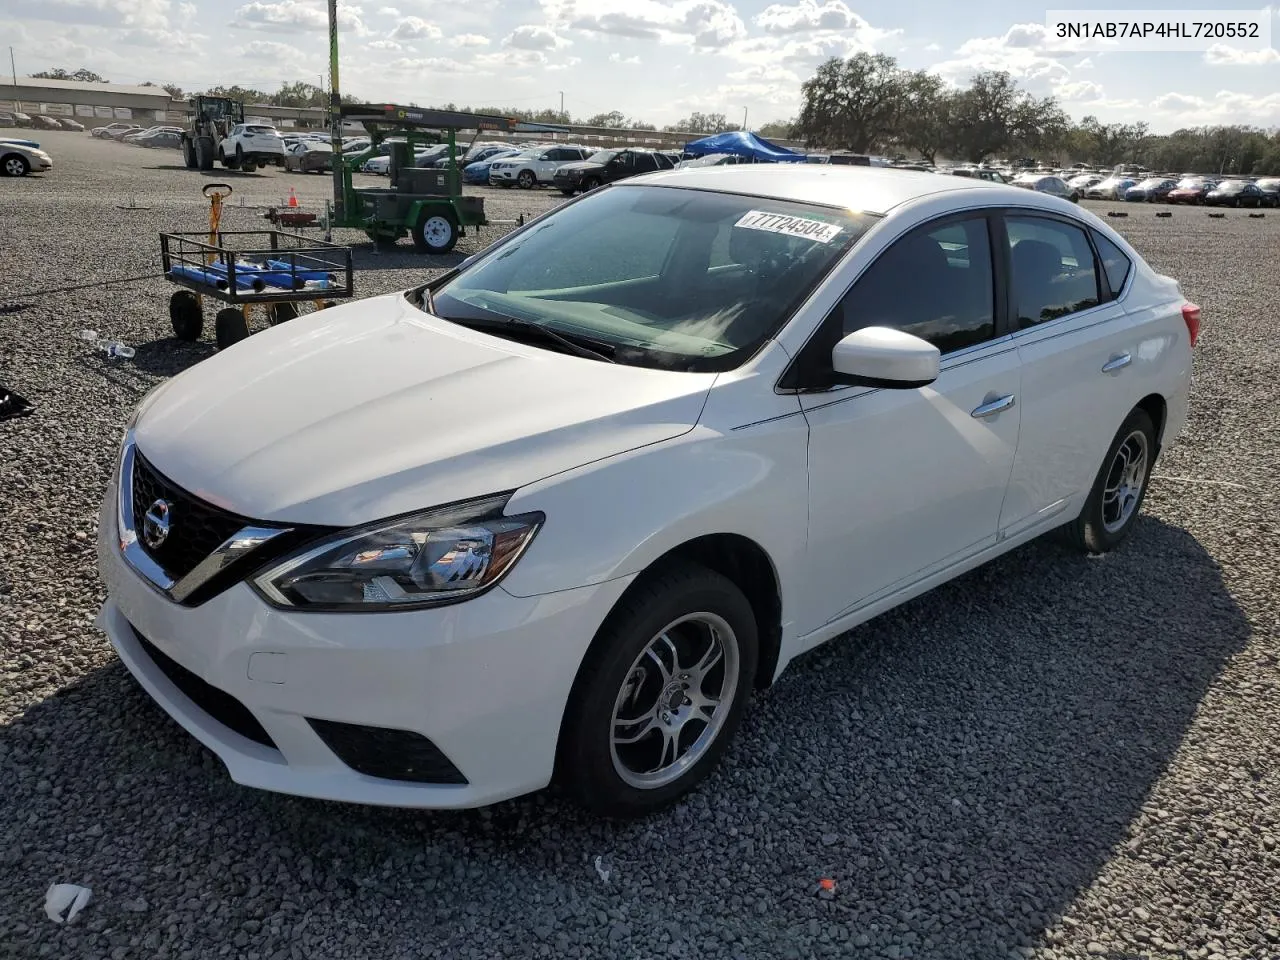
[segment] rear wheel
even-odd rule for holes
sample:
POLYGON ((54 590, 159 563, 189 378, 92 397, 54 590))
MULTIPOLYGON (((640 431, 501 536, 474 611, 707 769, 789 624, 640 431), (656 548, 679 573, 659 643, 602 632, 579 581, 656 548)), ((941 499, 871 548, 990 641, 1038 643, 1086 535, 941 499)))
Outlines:
POLYGON ((190 290, 179 290, 172 294, 169 304, 169 310, 173 332, 178 339, 187 342, 195 342, 201 337, 203 320, 200 298, 190 290))
POLYGON ((416 227, 413 234, 415 251, 437 255, 448 253, 455 247, 458 237, 458 226, 451 214, 441 213, 428 213, 416 227))
POLYGON ((1149 415, 1143 409, 1134 409, 1125 420, 1109 448, 1089 496, 1078 518, 1061 529, 1064 538, 1079 549, 1094 553, 1107 552, 1120 544, 1130 534, 1144 499, 1151 471, 1157 454, 1155 428, 1149 415))
POLYGON ((194 144, 190 138, 183 137, 181 141, 181 147, 185 166, 189 169, 197 169, 197 162, 194 144))
POLYGON ((734 582, 702 566, 680 562, 648 576, 621 600, 598 631, 575 681, 564 718, 556 774, 583 805, 605 816, 636 817, 660 810, 694 787, 714 768, 735 733, 755 678, 758 655, 758 629, 750 604, 734 582))
POLYGON ((224 308, 218 312, 215 318, 215 340, 219 350, 225 349, 249 336, 247 322, 243 311, 235 308, 224 308))
POLYGON ((522 189, 526 190, 530 189, 535 185, 536 181, 534 173, 528 169, 520 172, 517 179, 518 186, 522 189))

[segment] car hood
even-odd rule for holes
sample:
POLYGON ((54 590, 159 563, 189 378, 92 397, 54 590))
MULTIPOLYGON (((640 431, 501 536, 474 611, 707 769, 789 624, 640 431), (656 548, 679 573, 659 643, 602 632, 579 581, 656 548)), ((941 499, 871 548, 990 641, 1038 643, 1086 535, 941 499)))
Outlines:
POLYGON ((192 493, 237 514, 261 520, 350 526, 462 499, 511 490, 572 468, 684 434, 694 428, 716 375, 669 372, 608 363, 545 350, 461 327, 422 312, 399 293, 318 311, 257 334, 185 371, 163 387, 144 408, 134 430, 138 449, 162 473, 192 493))
POLYGON ((602 170, 605 165, 601 163, 584 160, 564 163, 557 168, 557 172, 576 172, 595 171, 602 170))

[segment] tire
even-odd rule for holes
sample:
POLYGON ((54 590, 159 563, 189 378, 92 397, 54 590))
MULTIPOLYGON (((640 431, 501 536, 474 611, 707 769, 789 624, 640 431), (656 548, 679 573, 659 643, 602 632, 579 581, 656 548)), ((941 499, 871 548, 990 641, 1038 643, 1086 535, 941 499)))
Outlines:
POLYGON ((256 163, 250 160, 244 160, 239 164, 241 172, 246 173, 250 173, 255 172, 258 167, 256 163))
POLYGON ((185 165, 189 169, 197 169, 197 162, 194 145, 190 138, 184 137, 181 140, 181 148, 185 165))
POLYGON ((13 153, 0 158, 0 172, 5 176, 11 177, 26 176, 30 171, 30 164, 21 154, 13 153))
POLYGON ((207 171, 213 169, 214 159, 214 146, 212 138, 205 136, 196 138, 195 147, 195 153, 198 170, 207 171))
POLYGON ((267 314, 269 323, 273 326, 295 319, 299 316, 299 309, 297 304, 289 301, 283 301, 271 305, 267 314))
POLYGON ((172 294, 169 304, 169 311, 172 329, 177 339, 186 342, 197 342, 202 334, 203 320, 201 301, 196 294, 188 290, 178 290, 172 294))
POLYGON ((597 178, 589 178, 584 185, 584 190, 589 191, 597 188, 601 186, 601 180, 597 178))
POLYGON ((517 184, 521 189, 526 190, 532 189, 536 183, 536 177, 532 171, 525 170, 520 172, 517 178, 517 184))
POLYGON ((562 195, 566 197, 573 197, 576 191, 572 189, 561 188, 560 191, 562 195))
POLYGON ((417 252, 435 255, 446 254, 454 248, 459 236, 458 226, 451 212, 447 213, 434 213, 428 212, 414 229, 413 234, 414 247, 417 252))
POLYGON ((605 817, 634 818, 661 810, 695 787, 715 766, 734 735, 754 683, 758 657, 758 628, 751 606, 737 586, 722 575, 692 563, 678 562, 650 574, 631 588, 601 626, 579 670, 566 708, 557 758, 557 779, 583 807, 605 817), (687 702, 695 690, 720 702, 720 708, 687 702), (697 681, 697 669, 718 643, 720 654, 697 681), (619 729, 632 743, 614 743, 619 729), (643 722, 645 731, 637 736, 634 729, 643 722), (674 741, 667 733, 677 723, 674 741), (661 664, 648 656, 651 647, 661 664))
POLYGON ((217 313, 215 319, 215 341, 219 350, 223 350, 242 340, 246 339, 249 335, 246 318, 242 310, 234 308, 223 308, 217 313))
POLYGON ((1158 451, 1154 426, 1150 417, 1144 410, 1137 408, 1128 415, 1109 447, 1090 494, 1079 516, 1061 529, 1067 542, 1080 550, 1095 554, 1108 552, 1120 544, 1130 533, 1141 508, 1158 451), (1141 470, 1136 479, 1133 475, 1135 446, 1141 449, 1141 470), (1118 483, 1122 483, 1118 507, 1116 497, 1109 497, 1107 492, 1118 483), (1123 476, 1125 463, 1130 465, 1128 480, 1123 476), (1122 461, 1121 449, 1130 452, 1122 461), (1132 499, 1123 492, 1129 490, 1132 499))

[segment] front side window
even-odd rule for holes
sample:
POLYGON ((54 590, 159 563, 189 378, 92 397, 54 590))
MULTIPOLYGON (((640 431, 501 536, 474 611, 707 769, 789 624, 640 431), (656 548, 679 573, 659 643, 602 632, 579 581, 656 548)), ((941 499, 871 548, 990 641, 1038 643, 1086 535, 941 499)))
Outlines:
POLYGON ((801 302, 877 218, 840 209, 750 196, 676 188, 617 185, 554 211, 432 292, 433 312, 446 320, 486 322, 486 329, 506 317, 606 344, 617 362, 700 372, 733 369, 780 329, 801 302))
POLYGON ((1099 305, 1100 299, 1092 249, 1082 228, 1059 221, 1036 217, 1010 217, 1005 220, 1008 237, 1015 317, 1019 330, 1099 305))
POLYGON ((990 242, 986 218, 978 217, 933 228, 925 227, 894 242, 862 275, 840 304, 844 335, 869 326, 891 327, 925 339, 945 354, 977 345, 995 337, 994 288, 990 242))

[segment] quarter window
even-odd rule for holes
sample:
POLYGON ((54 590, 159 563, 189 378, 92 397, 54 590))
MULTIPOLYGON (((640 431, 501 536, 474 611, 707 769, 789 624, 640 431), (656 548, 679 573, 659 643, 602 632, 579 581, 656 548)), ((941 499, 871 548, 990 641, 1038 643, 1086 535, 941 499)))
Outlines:
POLYGON ((931 229, 924 228, 895 242, 876 260, 845 297, 840 306, 843 317, 843 335, 870 326, 891 327, 923 338, 946 354, 982 343, 994 337, 994 289, 990 243, 986 218, 974 218, 931 229))
POLYGON ((1112 298, 1118 297, 1122 290, 1132 267, 1131 261, 1114 243, 1094 230, 1093 239, 1101 261, 1109 290, 1112 298))
POLYGON ((1010 254, 1014 306, 1017 329, 1023 329, 1096 306, 1101 302, 1092 249, 1083 229, 1060 221, 1031 217, 1009 217, 1006 222, 1010 254))

